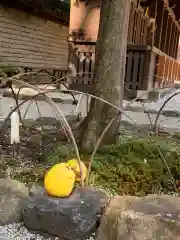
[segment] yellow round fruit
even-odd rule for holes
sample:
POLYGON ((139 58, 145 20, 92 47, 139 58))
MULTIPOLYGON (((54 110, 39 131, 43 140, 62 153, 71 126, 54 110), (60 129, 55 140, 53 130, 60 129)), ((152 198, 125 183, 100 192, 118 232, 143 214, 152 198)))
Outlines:
MULTIPOLYGON (((80 170, 79 165, 77 159, 72 159, 67 162, 67 163, 75 173, 76 177, 76 181, 78 181, 78 183, 81 179, 80 174, 80 170)), ((81 161, 80 164, 81 164, 82 176, 83 182, 86 178, 87 174, 87 169, 84 163, 81 161)))
POLYGON ((68 197, 71 193, 73 189, 75 181, 75 174, 73 170, 65 163, 60 163, 55 165, 47 172, 47 173, 44 180, 44 186, 46 190, 50 196, 59 197, 68 197))

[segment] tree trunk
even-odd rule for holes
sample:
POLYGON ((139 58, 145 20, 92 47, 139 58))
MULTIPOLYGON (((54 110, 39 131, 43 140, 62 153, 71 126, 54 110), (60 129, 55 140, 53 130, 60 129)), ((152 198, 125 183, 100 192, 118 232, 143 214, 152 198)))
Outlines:
MULTIPOLYGON (((93 90, 92 94, 104 99, 119 107, 122 107, 123 101, 125 67, 126 59, 127 39, 130 5, 131 0, 103 0, 101 7, 100 25, 98 39, 96 49, 96 55, 93 90)), ((80 129, 80 145, 83 150, 92 151, 104 129, 111 119, 117 115, 117 110, 98 100, 91 99, 90 109, 87 116, 82 123, 80 129)), ((106 134, 104 141, 105 144, 115 143, 119 130, 120 117, 113 125, 106 134)))

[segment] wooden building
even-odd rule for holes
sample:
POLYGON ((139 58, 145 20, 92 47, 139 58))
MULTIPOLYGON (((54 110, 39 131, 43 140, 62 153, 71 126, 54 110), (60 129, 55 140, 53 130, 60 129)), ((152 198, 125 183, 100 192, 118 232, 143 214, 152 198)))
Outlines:
POLYGON ((68 45, 67 41, 69 25, 69 5, 59 0, 7 0, 1 0, 0 3, 0 65, 6 66, 9 65, 22 67, 26 69, 35 69, 58 70, 67 69, 68 55, 68 45))
MULTIPOLYGON (((127 50, 126 73, 124 84, 126 88, 131 89, 131 94, 127 93, 126 94, 128 98, 135 97, 138 92, 147 91, 157 88, 163 88, 171 86, 176 81, 180 80, 180 65, 177 60, 178 47, 180 35, 180 0, 132 0, 129 20, 128 43, 127 50)), ((70 84, 71 88, 78 89, 85 91, 89 91, 92 85, 95 52, 95 48, 99 25, 101 0, 71 0, 70 22, 69 35, 69 69, 73 76, 70 80, 70 84)))

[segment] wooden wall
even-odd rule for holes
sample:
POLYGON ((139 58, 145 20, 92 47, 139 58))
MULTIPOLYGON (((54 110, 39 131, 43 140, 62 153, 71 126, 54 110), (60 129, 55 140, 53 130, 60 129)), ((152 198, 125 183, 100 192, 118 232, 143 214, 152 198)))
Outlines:
POLYGON ((35 68, 57 69, 66 68, 68 60, 68 45, 67 41, 68 33, 68 27, 63 26, 58 23, 53 22, 19 11, 13 9, 5 8, 0 4, 0 64, 5 65, 12 65, 24 67, 35 68))

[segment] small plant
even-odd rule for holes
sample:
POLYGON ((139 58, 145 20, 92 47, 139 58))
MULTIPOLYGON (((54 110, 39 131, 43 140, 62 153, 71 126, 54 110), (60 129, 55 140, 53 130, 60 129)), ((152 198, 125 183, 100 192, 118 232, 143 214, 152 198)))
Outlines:
POLYGON ((0 77, 11 77, 19 73, 20 73, 20 69, 18 67, 8 66, 0 66, 0 77))

